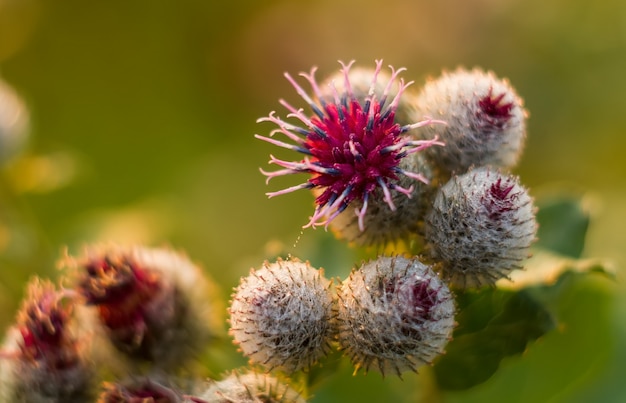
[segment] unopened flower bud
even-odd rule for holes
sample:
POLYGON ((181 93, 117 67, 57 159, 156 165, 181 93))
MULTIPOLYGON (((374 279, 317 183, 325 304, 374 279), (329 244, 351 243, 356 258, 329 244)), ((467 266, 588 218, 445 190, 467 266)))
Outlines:
POLYGON ((0 381, 0 400, 4 402, 45 403, 85 402, 93 397, 93 381, 95 373, 87 356, 86 348, 88 344, 86 339, 79 339, 72 318, 73 297, 70 293, 56 290, 53 284, 36 279, 29 284, 26 296, 14 327, 10 329, 3 347, 5 357, 1 358, 0 381))
POLYGON ((415 100, 412 117, 421 119, 428 117, 445 121, 446 126, 425 126, 417 131, 420 138, 429 139, 439 136, 445 147, 433 147, 425 151, 427 155, 440 170, 444 182, 453 174, 462 174, 471 167, 488 165, 500 168, 511 168, 516 164, 521 154, 526 134, 526 121, 527 113, 523 106, 523 102, 507 80, 499 79, 492 73, 475 69, 471 71, 460 69, 453 72, 445 72, 441 77, 427 82, 415 100))
POLYGON ((262 268, 251 271, 249 276, 243 278, 233 294, 230 309, 230 333, 245 356, 249 358, 251 363, 258 363, 271 370, 275 368, 290 372, 308 368, 329 351, 329 344, 333 335, 332 312, 333 298, 330 288, 330 281, 324 278, 322 270, 315 269, 307 262, 296 260, 279 260, 274 263, 265 262, 262 268))
POLYGON ((185 256, 168 249, 153 249, 141 247, 123 247, 108 245, 87 248, 83 256, 65 259, 65 264, 77 268, 76 288, 84 298, 87 305, 95 307, 97 315, 106 335, 115 347, 132 359, 147 360, 157 367, 166 368, 179 365, 203 348, 218 329, 219 308, 216 304, 213 286, 198 267, 185 256))
POLYGON ((378 370, 384 375, 391 371, 399 376, 406 370, 416 371, 421 365, 431 363, 433 359, 443 352, 444 348, 451 336, 454 325, 455 304, 450 290, 437 276, 430 267, 423 264, 416 258, 410 259, 398 256, 394 257, 382 257, 364 264, 360 269, 354 270, 342 284, 338 292, 338 315, 339 341, 340 345, 355 366, 355 373, 362 367, 366 372, 372 368, 378 370))
POLYGON ((434 206, 426 220, 425 235, 430 257, 441 265, 442 275, 446 280, 459 287, 477 287, 488 284, 492 285, 501 278, 506 278, 512 270, 522 268, 522 263, 529 255, 529 248, 535 239, 537 224, 535 219, 533 201, 525 188, 521 186, 517 177, 503 174, 485 167, 481 167, 452 178, 446 185, 441 188, 435 199, 434 206))
POLYGON ((263 374, 252 372, 239 373, 235 371, 224 379, 220 381, 212 383, 205 392, 200 395, 201 402, 212 403, 229 403, 233 402, 242 403, 304 403, 306 400, 296 391, 291 386, 268 374, 263 374))

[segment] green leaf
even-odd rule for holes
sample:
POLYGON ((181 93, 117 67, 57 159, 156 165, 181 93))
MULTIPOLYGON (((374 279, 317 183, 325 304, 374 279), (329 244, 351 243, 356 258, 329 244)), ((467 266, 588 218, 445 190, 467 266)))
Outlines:
POLYGON ((505 401, 518 403, 527 402, 624 402, 623 375, 626 371, 626 347, 623 341, 626 335, 626 328, 623 324, 626 311, 626 294, 621 284, 611 280, 601 266, 597 266, 600 271, 586 272, 566 271, 553 284, 528 287, 526 291, 551 312, 558 321, 558 327, 542 337, 540 343, 534 343, 520 356, 503 362, 496 375, 475 389, 443 392, 441 401, 449 403, 475 403, 505 401))
POLYGON ((538 210, 536 217, 539 224, 537 246, 544 248, 568 257, 578 258, 581 256, 584 246, 586 233, 589 225, 589 214, 583 209, 580 197, 566 196, 561 195, 548 198, 538 201, 538 210))
POLYGON ((523 270, 516 270, 511 273, 508 279, 501 279, 497 284, 499 289, 518 290, 530 287, 541 286, 549 286, 554 285, 566 272, 591 273, 600 273, 612 279, 616 279, 616 271, 609 261, 595 258, 583 259, 576 259, 557 254, 553 252, 542 249, 536 249, 531 258, 527 261, 523 270))
POLYGON ((435 363, 434 371, 437 382, 441 389, 456 390, 466 389, 486 381, 496 372, 502 360, 506 357, 522 353, 528 344, 555 327, 555 322, 549 312, 528 293, 522 290, 517 292, 494 289, 485 289, 478 291, 469 291, 459 295, 457 299, 459 311, 457 318, 458 325, 444 355, 435 363))

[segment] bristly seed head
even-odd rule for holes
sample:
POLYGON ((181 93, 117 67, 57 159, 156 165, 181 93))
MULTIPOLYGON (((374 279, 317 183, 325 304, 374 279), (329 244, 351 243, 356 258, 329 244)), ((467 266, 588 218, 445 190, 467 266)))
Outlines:
POLYGON ((316 199, 316 209, 305 228, 328 224, 354 201, 360 201, 362 207, 355 212, 359 219, 360 230, 364 231, 363 218, 367 211, 368 199, 379 196, 395 211, 395 206, 392 200, 391 189, 411 196, 412 186, 407 189, 397 183, 400 174, 425 183, 425 178, 418 173, 405 171, 399 167, 400 161, 408 155, 434 145, 444 145, 435 139, 429 140, 415 140, 403 134, 413 129, 434 123, 444 123, 429 119, 402 126, 396 122, 395 115, 402 94, 411 83, 397 77, 404 69, 391 69, 391 77, 381 94, 376 94, 378 74, 382 67, 382 60, 378 60, 368 94, 364 99, 356 95, 351 86, 349 75, 353 62, 346 64, 341 62, 344 79, 341 94, 331 82, 332 101, 320 89, 315 78, 315 66, 309 74, 300 73, 312 85, 313 98, 286 72, 286 78, 310 107, 314 115, 309 117, 282 99, 280 103, 290 112, 286 117, 298 119, 303 126, 286 122, 272 112, 268 117, 259 119, 258 122, 269 121, 279 126, 268 137, 257 135, 255 137, 275 145, 302 153, 306 156, 300 161, 285 161, 271 156, 269 163, 284 168, 273 172, 261 171, 269 181, 272 177, 300 173, 308 173, 312 177, 302 184, 266 194, 271 197, 303 189, 319 188, 320 192, 316 199), (282 133, 295 144, 286 143, 272 138, 275 133, 282 133), (388 102, 388 96, 396 79, 399 85, 394 97, 388 102))

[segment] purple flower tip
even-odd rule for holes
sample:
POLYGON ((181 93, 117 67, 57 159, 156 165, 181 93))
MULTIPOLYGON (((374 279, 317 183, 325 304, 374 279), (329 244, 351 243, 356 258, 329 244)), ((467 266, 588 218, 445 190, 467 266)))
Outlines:
POLYGON ((489 212, 489 217, 493 219, 498 219, 503 214, 516 208, 515 203, 519 193, 511 193, 516 184, 508 180, 503 181, 502 178, 499 178, 489 186, 484 203, 485 206, 489 212))
POLYGON ((478 112, 479 117, 484 120, 484 123, 495 128, 502 129, 512 116, 512 110, 514 106, 513 102, 505 102, 504 99, 506 93, 504 92, 498 95, 494 95, 492 89, 490 89, 488 94, 480 99, 478 102, 480 109, 478 112))

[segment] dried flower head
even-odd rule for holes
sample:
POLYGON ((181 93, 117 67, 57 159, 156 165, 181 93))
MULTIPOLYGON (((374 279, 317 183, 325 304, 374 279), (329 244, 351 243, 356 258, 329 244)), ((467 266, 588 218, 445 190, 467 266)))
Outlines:
POLYGON ((506 278, 512 270, 521 268, 522 263, 529 255, 529 249, 535 238, 537 227, 532 199, 525 188, 521 186, 517 177, 504 174, 482 167, 452 178, 437 194, 433 208, 426 220, 425 235, 430 256, 441 265, 443 277, 458 287, 477 287, 487 284, 493 284, 501 278, 506 278))
POLYGON ((215 305, 215 293, 211 284, 202 271, 185 256, 168 249, 153 249, 141 247, 122 247, 114 245, 88 247, 83 255, 77 258, 67 257, 63 263, 77 269, 76 288, 85 300, 86 304, 97 308, 97 315, 106 335, 116 348, 132 359, 147 360, 157 367, 164 368, 181 364, 206 343, 218 330, 219 307, 215 305))
POLYGON ((414 101, 413 118, 429 116, 447 121, 446 127, 423 127, 418 132, 420 137, 427 139, 439 136, 447 147, 434 147, 426 151, 427 155, 440 170, 445 183, 452 173, 461 174, 465 172, 472 166, 490 165, 501 168, 511 168, 516 164, 521 154, 526 133, 526 121, 527 113, 523 106, 523 102, 507 80, 498 79, 493 73, 476 69, 469 71, 460 68, 453 72, 444 72, 441 77, 428 81, 414 101))
POLYGON ((15 91, 4 81, 0 77, 0 165, 15 156, 24 146, 29 136, 29 131, 30 121, 28 112, 23 102, 15 91))
POLYGON ((233 294, 230 309, 230 333, 244 354, 253 363, 258 363, 269 369, 277 368, 290 372, 308 368, 329 351, 329 343, 333 335, 332 312, 333 297, 330 288, 330 281, 324 278, 322 270, 315 269, 307 262, 302 262, 296 259, 284 261, 280 259, 274 263, 265 262, 261 269, 251 271, 249 276, 243 278, 233 294))
POLYGON ((278 379, 267 374, 262 374, 254 372, 238 372, 234 371, 229 376, 218 382, 213 382, 200 397, 203 402, 210 403, 228 403, 232 402, 245 403, 304 403, 306 400, 288 384, 278 379))
POLYGON ((352 87, 350 76, 351 63, 342 65, 343 85, 339 88, 330 82, 331 97, 320 89, 315 78, 315 68, 308 74, 300 73, 312 85, 313 98, 286 72, 286 77, 314 113, 310 118, 301 109, 297 109, 283 100, 279 101, 290 113, 286 116, 298 120, 303 126, 286 122, 271 112, 269 117, 258 120, 271 122, 279 126, 267 136, 254 135, 259 139, 281 147, 305 154, 303 160, 291 162, 272 157, 269 162, 284 168, 273 172, 260 171, 269 179, 279 176, 300 173, 305 173, 311 176, 306 182, 289 188, 266 194, 271 197, 303 189, 320 189, 316 199, 316 210, 305 227, 328 224, 354 202, 359 202, 359 208, 355 210, 360 230, 365 229, 365 218, 371 199, 382 199, 392 211, 396 209, 392 192, 399 192, 411 197, 414 188, 400 186, 399 178, 405 176, 416 181, 427 182, 422 174, 403 169, 400 163, 403 158, 436 144, 442 145, 435 140, 417 140, 405 135, 410 130, 431 124, 433 120, 426 120, 411 124, 399 125, 395 116, 402 94, 410 84, 400 79, 394 96, 390 98, 390 92, 399 75, 404 69, 395 70, 391 67, 391 76, 381 92, 376 91, 382 87, 377 80, 382 67, 382 61, 377 61, 366 97, 361 90, 355 92, 352 87), (277 140, 272 137, 276 132, 285 135, 293 144, 277 140))
POLYGON ((355 373, 362 367, 366 372, 371 368, 377 369, 384 375, 391 371, 398 375, 407 370, 416 371, 419 366, 429 363, 442 352, 450 337, 454 326, 455 307, 453 298, 448 288, 429 267, 421 263, 417 258, 409 259, 402 257, 382 257, 364 264, 360 269, 354 270, 342 284, 338 292, 338 314, 339 342, 341 347, 350 358, 355 366, 355 373))
POLYGON ((71 293, 64 291, 57 291, 53 284, 35 279, 30 283, 15 325, 9 332, 3 348, 8 356, 2 361, 0 396, 5 402, 85 402, 92 396, 93 388, 92 384, 95 372, 87 358, 85 340, 78 340, 72 321, 72 312, 73 302, 71 293))

